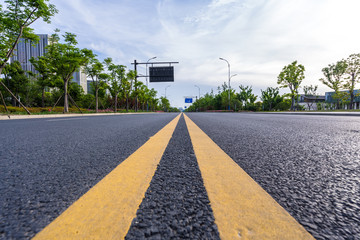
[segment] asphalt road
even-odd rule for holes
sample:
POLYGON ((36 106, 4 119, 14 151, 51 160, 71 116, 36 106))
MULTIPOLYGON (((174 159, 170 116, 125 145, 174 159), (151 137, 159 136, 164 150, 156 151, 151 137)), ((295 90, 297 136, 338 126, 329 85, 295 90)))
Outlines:
POLYGON ((141 239, 145 238, 158 239, 219 239, 219 234, 214 219, 210 204, 193 149, 188 131, 183 116, 178 124, 159 164, 155 174, 145 195, 145 197, 137 212, 137 216, 133 221, 128 233, 125 239, 141 239))
MULTIPOLYGON (((241 167, 317 239, 360 239, 360 117, 272 115, 259 114, 209 113, 188 113, 189 117, 207 134, 241 167)), ((156 133, 176 116, 176 114, 144 114, 131 115, 0 121, 0 239, 29 239, 42 229, 156 133)), ((127 235, 127 239, 149 238, 153 239, 170 238, 218 239, 219 237, 210 205, 183 118, 182 117, 163 156, 127 235)))
POLYGON ((281 205, 317 239, 360 239, 360 118, 356 117, 273 115, 264 114, 200 113, 189 113, 189 117, 211 138, 242 168, 256 181, 281 205))
POLYGON ((0 239, 29 239, 42 229, 118 165, 147 141, 152 136, 174 118, 178 114, 144 114, 142 115, 99 116, 87 117, 0 121, 0 231, 0 239))

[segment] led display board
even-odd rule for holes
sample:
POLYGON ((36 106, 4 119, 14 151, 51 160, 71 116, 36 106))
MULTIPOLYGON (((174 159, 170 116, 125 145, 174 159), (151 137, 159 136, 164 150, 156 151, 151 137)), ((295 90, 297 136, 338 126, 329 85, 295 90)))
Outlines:
POLYGON ((166 67, 149 67, 150 81, 151 82, 174 82, 174 67, 172 66, 168 66, 166 67))

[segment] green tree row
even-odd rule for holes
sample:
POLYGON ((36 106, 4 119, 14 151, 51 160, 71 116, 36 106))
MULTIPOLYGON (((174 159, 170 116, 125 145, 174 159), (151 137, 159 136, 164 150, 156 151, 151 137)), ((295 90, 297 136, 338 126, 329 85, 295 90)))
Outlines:
POLYGON ((1 101, 5 105, 10 102, 14 106, 21 105, 26 109, 22 102, 27 106, 39 106, 43 107, 60 104, 64 104, 64 112, 69 112, 69 102, 84 108, 93 107, 97 113, 100 105, 104 108, 112 108, 116 112, 119 107, 127 110, 136 109, 167 110, 176 110, 171 108, 168 100, 163 98, 156 98, 157 93, 154 89, 150 89, 141 82, 136 80, 136 71, 127 71, 125 66, 115 64, 110 57, 101 62, 97 59, 95 54, 89 49, 82 49, 77 47, 76 35, 66 32, 61 40, 58 28, 50 38, 50 43, 47 47, 45 55, 37 58, 32 58, 31 62, 38 74, 23 71, 19 62, 8 63, 20 38, 37 43, 38 37, 29 26, 41 17, 45 23, 50 23, 50 18, 58 12, 54 5, 48 3, 48 0, 5 0, 6 6, 5 10, 0 3, 0 73, 3 77, 0 81, 0 89, 1 101), (85 94, 80 86, 72 82, 73 74, 78 71, 83 71, 91 80, 92 94, 85 94))
MULTIPOLYGON (((261 97, 260 96, 261 101, 255 101, 259 98, 253 92, 252 86, 247 86, 239 85, 239 92, 236 92, 235 89, 231 88, 230 93, 230 111, 258 111, 285 110, 289 110, 291 102, 287 95, 283 95, 283 96, 279 94, 279 88, 272 88, 270 87, 263 91, 261 97)), ((218 92, 216 93, 213 92, 207 93, 202 97, 194 102, 186 111, 216 111, 220 110, 224 111, 228 111, 229 102, 228 97, 229 92, 228 87, 225 82, 221 87, 218 87, 218 92)))
MULTIPOLYGON (((298 105, 300 94, 301 84, 305 76, 305 67, 295 61, 284 67, 278 76, 277 82, 279 86, 275 88, 269 87, 265 90, 261 90, 260 101, 256 101, 258 97, 252 92, 252 87, 240 85, 238 94, 233 88, 229 89, 225 82, 222 87, 218 87, 218 93, 214 95, 213 91, 196 100, 186 111, 226 110, 230 104, 230 110, 235 111, 242 110, 251 111, 296 110, 301 110, 305 107, 298 105), (281 95, 279 94, 279 88, 288 88, 291 92, 281 95), (230 103, 229 100, 229 93, 230 95, 230 103)), ((341 104, 348 104, 349 109, 353 109, 356 95, 355 92, 356 85, 360 82, 360 54, 351 54, 348 58, 337 62, 336 64, 330 64, 322 70, 324 77, 319 81, 335 91, 332 97, 337 100, 336 108, 339 109, 341 104)), ((302 88, 305 96, 316 96, 318 85, 309 85, 302 88)), ((311 108, 312 103, 308 103, 308 108, 311 108)))

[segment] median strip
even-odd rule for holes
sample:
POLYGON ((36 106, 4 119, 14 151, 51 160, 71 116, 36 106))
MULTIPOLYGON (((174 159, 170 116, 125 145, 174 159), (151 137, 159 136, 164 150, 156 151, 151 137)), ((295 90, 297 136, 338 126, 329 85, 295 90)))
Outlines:
POLYGON ((180 117, 180 113, 178 116, 151 138, 146 143, 130 156, 66 210, 57 218, 33 238, 35 239, 124 239, 132 221, 149 185, 158 164, 171 138, 180 117))
POLYGON ((265 191, 243 170, 215 143, 192 121, 185 115, 186 122, 194 150, 209 198, 221 239, 314 239, 304 228, 265 191))

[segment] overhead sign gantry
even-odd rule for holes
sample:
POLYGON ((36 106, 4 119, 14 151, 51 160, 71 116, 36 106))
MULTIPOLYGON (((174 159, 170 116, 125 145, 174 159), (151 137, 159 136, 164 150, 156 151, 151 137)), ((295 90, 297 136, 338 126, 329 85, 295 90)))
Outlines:
MULTIPOLYGON (((134 60, 134 63, 130 63, 134 65, 134 69, 136 73, 135 80, 135 90, 137 93, 137 78, 140 77, 150 77, 150 82, 174 82, 174 68, 171 64, 177 64, 180 62, 147 62, 143 63, 141 62, 137 62, 137 60, 134 60), (138 76, 137 71, 137 65, 148 65, 152 65, 149 69, 149 76, 138 76), (162 66, 154 67, 154 65, 169 65, 167 66, 162 66)), ((135 111, 139 110, 138 109, 137 102, 138 102, 138 98, 136 95, 135 111)))

